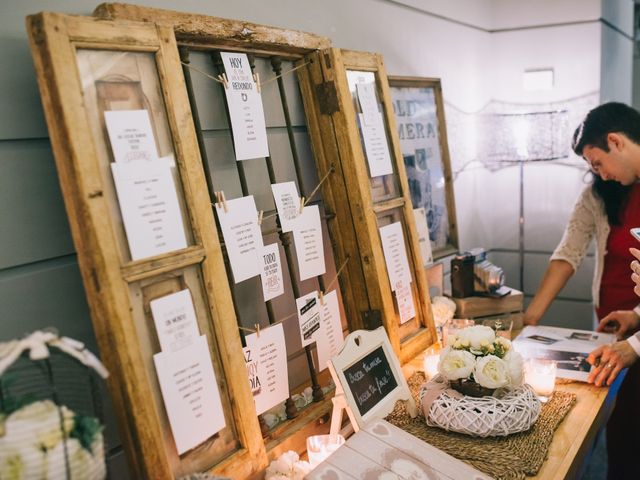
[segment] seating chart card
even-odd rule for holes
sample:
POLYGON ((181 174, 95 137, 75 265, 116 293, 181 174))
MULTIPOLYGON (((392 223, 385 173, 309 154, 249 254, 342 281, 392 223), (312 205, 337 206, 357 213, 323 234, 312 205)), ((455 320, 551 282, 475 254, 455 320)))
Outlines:
POLYGON ((261 274, 262 266, 261 256, 264 249, 263 241, 260 228, 257 222, 258 216, 255 204, 254 197, 252 195, 226 201, 226 213, 223 204, 216 203, 216 210, 220 224, 235 283, 237 283, 261 274))
POLYGON ((261 275, 263 295, 266 302, 284 293, 284 284, 282 272, 279 248, 277 243, 264 246, 262 254, 262 268, 261 275))
POLYGON ((392 290, 396 291, 399 286, 404 285, 408 285, 411 281, 411 276, 404 239, 401 222, 396 222, 379 228, 388 275, 392 290))
POLYGON ((372 125, 376 123, 381 116, 381 114, 378 107, 375 90, 375 83, 361 83, 356 83, 356 89, 360 106, 362 111, 362 117, 364 125, 372 125))
POLYGON ((401 282, 395 291, 401 325, 415 317, 416 314, 411 286, 411 281, 407 284, 401 282))
POLYGON ((256 413, 260 415, 277 404, 285 401, 289 396, 287 357, 284 332, 282 324, 277 324, 254 334, 247 335, 245 339, 247 346, 243 349, 251 388, 256 406, 256 413))
POLYGON ((308 345, 314 342, 321 333, 321 315, 319 305, 319 300, 317 290, 311 293, 296 299, 296 303, 299 323, 302 346, 308 345))
POLYGON ((150 301, 150 306, 162 352, 174 352, 183 348, 192 346, 199 339, 200 335, 193 303, 189 289, 187 289, 159 298, 150 301))
POLYGON ((181 349, 175 352, 161 352, 154 355, 154 361, 164 403, 178 453, 181 454, 197 446, 226 426, 216 379, 208 349, 207 339, 204 335, 199 337, 192 347, 181 349))
POLYGON ((294 230, 295 226, 295 220, 300 216, 300 199, 295 182, 282 182, 284 183, 272 184, 271 186, 281 226, 283 232, 288 232, 294 230))
POLYGON ((330 359, 339 352, 344 343, 340 313, 337 292, 334 290, 323 296, 324 305, 320 305, 321 316, 320 323, 321 321, 320 333, 317 337, 316 341, 318 360, 318 371, 323 371, 327 366, 330 359))
POLYGON ((433 263, 433 259, 432 250, 426 214, 424 207, 413 209, 416 228, 418 236, 420 250, 422 255, 423 266, 427 266, 433 263))
POLYGON ((363 114, 358 114, 360 122, 362 136, 367 162, 369 166, 370 175, 372 178, 385 175, 392 174, 393 170, 382 114, 378 113, 376 117, 370 119, 367 124, 363 114))
POLYGON ((298 260, 300 279, 302 281, 325 273, 325 266, 323 242, 323 238, 319 210, 317 205, 304 207, 302 214, 298 217, 293 233, 296 252, 298 260))
POLYGON ((158 158, 158 154, 154 136, 148 112, 147 110, 113 110, 104 112, 105 121, 115 162, 124 163, 133 161, 144 160, 152 161, 158 158))
POLYGON ((261 94, 258 92, 246 54, 221 52, 222 59, 228 81, 225 90, 233 134, 235 154, 238 161, 269 156, 266 127, 261 94))
POLYGON ((170 164, 167 159, 158 159, 149 162, 141 161, 124 163, 112 162, 111 166, 118 199, 132 259, 137 260, 188 247, 187 246, 184 225, 170 164))

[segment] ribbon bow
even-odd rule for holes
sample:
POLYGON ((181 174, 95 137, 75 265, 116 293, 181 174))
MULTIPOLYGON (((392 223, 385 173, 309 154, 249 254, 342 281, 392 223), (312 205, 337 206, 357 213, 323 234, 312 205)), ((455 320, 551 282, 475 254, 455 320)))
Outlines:
POLYGON ((422 385, 419 395, 425 417, 427 418, 432 404, 442 393, 446 392, 451 397, 457 399, 463 398, 463 395, 459 392, 450 388, 449 383, 445 378, 440 375, 438 375, 426 383, 422 385))
POLYGON ((0 376, 19 358, 24 351, 29 351, 29 356, 32 361, 41 360, 49 357, 49 347, 54 347, 73 357, 86 366, 97 372, 103 379, 107 378, 109 374, 107 370, 97 357, 85 347, 83 343, 68 337, 59 337, 56 333, 48 331, 36 331, 21 340, 13 340, 9 342, 0 343, 0 376))

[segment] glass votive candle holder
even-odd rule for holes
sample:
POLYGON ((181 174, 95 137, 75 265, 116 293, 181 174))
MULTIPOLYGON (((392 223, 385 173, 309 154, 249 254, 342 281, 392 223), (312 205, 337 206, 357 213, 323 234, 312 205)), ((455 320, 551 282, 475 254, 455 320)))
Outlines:
POLYGON ((318 435, 307 437, 307 450, 308 460, 313 469, 317 466, 346 442, 343 436, 339 434, 328 434, 324 435, 318 435))
POLYGON ((487 318, 482 321, 482 325, 491 327, 494 331, 496 335, 507 339, 511 341, 511 333, 513 322, 512 318, 504 317, 495 317, 493 318, 487 318))
POLYGON ((463 329, 475 325, 475 321, 468 319, 450 319, 443 327, 443 332, 444 346, 449 345, 453 341, 450 339, 457 337, 458 332, 463 329))
POLYGON ((524 365, 524 381, 531 386, 541 402, 547 402, 552 395, 555 387, 555 383, 557 367, 556 361, 547 359, 528 359, 524 365))
POLYGON ((434 345, 426 349, 424 355, 423 363, 426 380, 432 379, 438 372, 438 365, 440 357, 440 348, 439 344, 434 344, 434 345))

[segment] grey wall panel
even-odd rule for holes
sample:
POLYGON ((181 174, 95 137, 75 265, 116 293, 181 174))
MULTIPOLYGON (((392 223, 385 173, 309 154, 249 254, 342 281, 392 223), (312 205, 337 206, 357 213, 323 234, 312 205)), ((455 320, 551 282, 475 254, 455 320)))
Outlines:
POLYGON ((48 140, 0 142, 0 226, 0 269, 60 256, 67 255, 74 252, 68 222, 64 208, 54 161, 48 140))
MULTIPOLYGON (((592 256, 586 256, 580 267, 571 278, 563 289, 559 294, 559 298, 567 298, 587 301, 591 301, 591 287, 595 258, 592 256)), ((548 265, 550 254, 527 253, 525 256, 525 293, 529 295, 535 294, 539 286, 548 265)))
MULTIPOLYGON (((541 324, 545 325, 587 330, 594 330, 594 310, 593 305, 589 302, 561 300, 556 300, 542 318, 541 324)), ((526 297, 525 301, 526 306, 530 302, 531 297, 526 297)))

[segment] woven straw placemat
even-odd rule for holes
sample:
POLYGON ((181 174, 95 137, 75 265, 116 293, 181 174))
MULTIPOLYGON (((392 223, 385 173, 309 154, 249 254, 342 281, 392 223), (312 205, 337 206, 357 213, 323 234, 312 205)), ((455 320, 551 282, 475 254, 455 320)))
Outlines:
MULTIPOLYGON (((407 412, 402 402, 398 402, 394 411, 385 419, 418 438, 467 463, 498 480, 521 480, 528 476, 536 475, 546 458, 555 430, 575 403, 577 395, 556 390, 550 400, 543 405, 539 418, 530 430, 502 437, 477 438, 458 433, 445 431, 436 427, 431 427, 427 425, 421 412, 416 418, 412 419, 407 412)), ((419 406, 418 392, 425 379, 423 372, 415 372, 408 381, 409 387, 419 406)))

